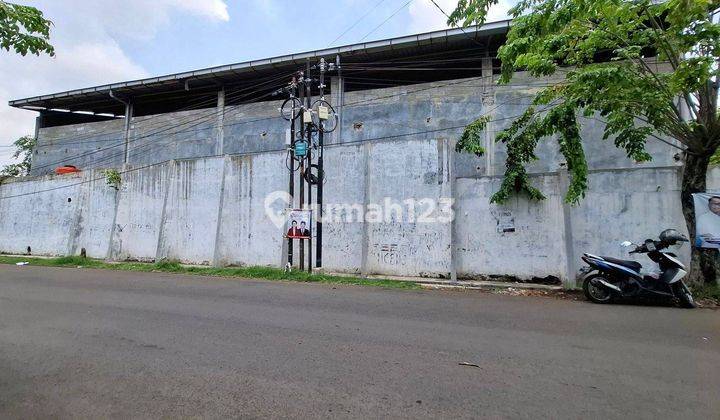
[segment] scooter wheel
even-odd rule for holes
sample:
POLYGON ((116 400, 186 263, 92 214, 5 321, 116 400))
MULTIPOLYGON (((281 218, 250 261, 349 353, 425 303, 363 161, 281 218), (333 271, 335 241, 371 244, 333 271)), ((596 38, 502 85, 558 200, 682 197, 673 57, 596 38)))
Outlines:
POLYGON ((613 298, 612 292, 600 284, 599 280, 608 280, 600 274, 595 274, 585 278, 583 285, 583 291, 588 300, 592 302, 602 304, 611 302, 613 298))
POLYGON ((673 285, 673 291, 675 295, 678 299, 679 303, 682 308, 692 309, 697 307, 691 292, 687 286, 681 281, 679 281, 673 285))

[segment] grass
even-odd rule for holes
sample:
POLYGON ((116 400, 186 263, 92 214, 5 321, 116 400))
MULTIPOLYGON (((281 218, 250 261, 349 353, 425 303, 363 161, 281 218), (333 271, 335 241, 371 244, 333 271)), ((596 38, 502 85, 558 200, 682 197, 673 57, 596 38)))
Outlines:
POLYGON ((75 256, 52 258, 14 257, 0 255, 0 264, 15 264, 19 262, 28 262, 34 266, 104 269, 121 271, 158 272, 222 277, 245 278, 316 283, 354 285, 373 286, 398 289, 420 289, 419 285, 413 282, 381 279, 372 279, 321 274, 312 274, 297 270, 287 273, 281 269, 266 267, 219 267, 186 266, 174 261, 162 261, 155 263, 127 262, 110 263, 105 261, 75 256))
POLYGON ((695 299, 711 299, 720 302, 720 284, 715 284, 713 285, 709 284, 704 285, 692 287, 692 292, 695 299))

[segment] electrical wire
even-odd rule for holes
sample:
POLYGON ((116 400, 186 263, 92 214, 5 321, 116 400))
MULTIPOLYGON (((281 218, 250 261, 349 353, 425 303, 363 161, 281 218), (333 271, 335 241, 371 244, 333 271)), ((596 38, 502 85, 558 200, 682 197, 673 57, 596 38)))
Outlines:
MULTIPOLYGON (((448 83, 440 86, 433 86, 408 92, 401 92, 397 94, 381 96, 360 101, 354 103, 346 104, 345 107, 349 107, 356 106, 361 104, 371 102, 380 99, 397 96, 404 95, 441 87, 458 84, 465 83, 472 81, 473 79, 468 80, 463 80, 455 82, 448 83)), ((277 118, 275 117, 271 117, 269 118, 261 118, 256 120, 244 121, 239 122, 231 125, 243 124, 251 122, 267 120, 277 118)), ((118 154, 109 156, 95 161, 95 164, 113 159, 115 157, 120 156, 119 152, 118 154)), ((167 142, 156 145, 159 147, 164 146, 167 142)), ((133 147, 133 150, 138 148, 137 147, 133 147)), ((176 132, 171 134, 178 133, 176 132)))
MULTIPOLYGON (((86 135, 86 137, 91 138, 115 133, 120 134, 124 134, 124 130, 122 131, 113 131, 109 132, 93 133, 86 135)), ((52 147, 61 146, 78 143, 82 143, 79 141, 72 142, 61 142, 45 145, 40 145, 40 147, 52 147)), ((416 82, 419 83, 427 83, 427 80, 420 80, 416 81, 412 80, 384 79, 385 80, 391 80, 400 83, 416 82)), ((75 136, 69 136, 64 138, 57 138, 52 140, 55 141, 69 139, 75 140, 79 139, 83 139, 83 135, 79 137, 75 136)), ((207 108, 208 118, 212 118, 216 111, 216 108, 207 108)), ((263 83, 269 83, 283 77, 287 77, 294 73, 290 73, 286 75, 277 76, 272 79, 263 83)), ((122 144, 124 144, 124 139, 117 138, 115 139, 93 140, 92 143, 103 141, 123 140, 122 144)), ((208 104, 215 103, 216 99, 213 99, 202 102, 208 104)), ((258 85, 253 86, 238 90, 237 93, 248 89, 252 87, 257 87, 258 85)), ((158 114, 151 117, 151 118, 165 115, 167 114, 158 114)), ((359 79, 355 77, 348 76, 345 78, 354 79, 359 79)), ((160 125, 164 125, 167 123, 162 121, 160 125)), ((144 127, 146 130, 153 125, 144 127)), ((437 70, 446 70, 443 68, 437 68, 437 70)), ((173 112, 180 112, 184 109, 181 109, 173 112)), ((199 104, 194 104, 194 106, 201 105, 199 104)))
MULTIPOLYGON (((233 91, 226 96, 226 101, 234 95, 241 93, 250 89, 255 89, 260 86, 279 81, 289 77, 293 73, 287 73, 278 76, 274 76, 268 80, 260 79, 260 83, 249 86, 233 91)), ((104 135, 115 134, 122 134, 124 137, 125 129, 122 130, 108 131, 97 133, 90 133, 84 136, 69 136, 52 139, 54 141, 69 139, 74 140, 81 140, 85 138, 91 138, 104 135)), ((204 105, 217 104, 217 98, 203 100, 172 111, 173 113, 177 113, 190 110, 204 109, 204 105)), ((157 119, 159 120, 168 114, 154 114, 143 118, 142 123, 146 124, 144 128, 152 128, 154 124, 160 124, 155 126, 167 125, 167 121, 156 121, 147 126, 147 121, 157 119)), ((41 147, 46 147, 59 146, 68 144, 81 143, 79 142, 64 142, 60 142, 46 145, 41 145, 41 147)), ((213 107, 209 107, 204 110, 211 114, 217 113, 217 108, 213 107)), ((105 141, 111 141, 114 139, 106 139, 92 142, 105 141)))
MULTIPOLYGON (((461 125, 421 131, 368 138, 361 139, 339 143, 329 144, 325 146, 331 148, 366 142, 386 140, 445 131, 463 129, 472 121, 461 125)), ((98 177, 87 180, 79 181, 79 182, 36 191, 8 196, 0 196, 0 200, 15 198, 67 188, 97 181, 104 179, 104 177, 98 177)), ((134 168, 127 169, 119 172, 119 174, 124 174, 147 168, 165 164, 176 159, 169 159, 164 161, 149 164, 134 168)), ((287 151, 285 147, 282 148, 253 152, 231 154, 227 156, 244 156, 287 151)), ((213 155, 198 156, 191 158, 195 160, 212 158, 225 156, 226 155, 215 154, 213 155)), ((493 122, 517 118, 524 114, 522 114, 489 120, 488 122, 493 122)), ((535 114, 546 111, 552 107, 537 111, 535 114)))
MULTIPOLYGON (((190 110, 201 109, 208 105, 217 104, 217 98, 200 100, 200 102, 192 103, 173 111, 174 113, 190 110)), ((84 136, 69 136, 62 138, 55 138, 53 141, 68 139, 77 140, 112 134, 120 134, 124 135, 124 129, 120 130, 108 131, 97 133, 90 133, 84 136)), ((285 74, 280 76, 273 76, 268 80, 266 81, 267 78, 261 78, 258 80, 261 85, 279 79, 287 77, 285 74)), ((69 142, 60 142, 56 144, 42 145, 39 147, 49 147, 59 145, 72 144, 69 142)), ((151 118, 154 119, 158 118, 167 114, 155 114, 144 118, 145 118, 144 122, 151 118)), ((243 91, 259 86, 258 84, 240 89, 232 93, 243 91)), ((215 108, 208 108, 208 112, 215 112, 215 108)), ((106 139, 100 141, 105 141, 120 140, 119 139, 106 139)), ((160 125, 168 123, 159 121, 160 125)), ((71 142, 73 143, 80 143, 78 142, 71 142)))
MULTIPOLYGON (((467 127, 468 123, 460 125, 429 130, 368 138, 361 139, 339 143, 328 144, 324 146, 330 148, 337 147, 341 147, 353 144, 375 141, 387 140, 432 133, 454 130, 463 129, 467 127)), ((16 198, 58 190, 93 182, 104 179, 104 176, 47 189, 7 196, 0 196, 0 201, 7 199, 16 198)), ((175 159, 171 159, 160 162, 153 163, 121 171, 118 174, 124 174, 166 164, 175 159)), ((285 151, 289 151, 285 148, 252 152, 229 154, 227 156, 246 156, 285 151)), ((487 123, 519 118, 523 114, 519 114, 500 118, 488 120, 487 123)), ((215 154, 195 157, 191 159, 206 159, 226 156, 215 154)), ((534 115, 547 111, 552 108, 560 104, 556 104, 547 107, 534 113, 534 115)))
MULTIPOLYGON (((436 86, 432 86, 411 91, 403 92, 366 99, 344 105, 344 108, 347 108, 391 97, 406 95, 437 88, 471 82, 478 79, 476 78, 467 80, 455 81, 436 86)), ((231 124, 225 125, 226 127, 234 125, 243 124, 267 120, 277 118, 275 117, 268 118, 260 118, 255 120, 243 121, 231 124)), ((167 142, 162 143, 150 144, 133 146, 131 150, 135 150, 149 146, 154 146, 159 147, 164 146, 167 142)), ((95 164, 112 159, 120 154, 107 156, 99 160, 94 161, 95 164)), ((193 121, 186 121, 178 124, 176 123, 170 128, 177 128, 178 126, 186 124, 193 121)), ((80 157, 84 157, 89 154, 86 154, 73 157, 67 157, 62 161, 80 157)), ((216 110, 212 108, 210 118, 214 117, 216 110)), ((159 134, 157 133, 151 133, 141 138, 159 134)), ((176 131, 169 134, 176 134, 182 131, 176 131)), ((133 142, 139 140, 140 138, 134 138, 133 142)), ((214 129, 214 127, 209 127, 206 129, 214 129)), ((41 168, 50 165, 45 165, 40 167, 41 168)), ((92 153, 99 152, 97 151, 93 151, 92 153)), ((203 124, 202 120, 199 124, 203 124)))
MULTIPOLYGON (((448 23, 450 21, 450 17, 435 0, 430 0, 430 2, 448 19, 448 23)), ((464 35, 478 45, 482 46, 483 44, 479 43, 475 38, 466 33, 463 27, 460 26, 458 27, 464 35)))
MULTIPOLYGON (((377 100, 412 94, 419 92, 470 82, 479 78, 473 79, 466 79, 447 83, 437 86, 432 86, 405 92, 401 92, 393 94, 375 97, 347 104, 342 108, 348 108, 376 101, 377 100)), ((132 147, 128 152, 150 146, 162 147, 175 139, 164 142, 141 145, 132 147)), ((268 120, 278 118, 276 117, 266 117, 253 120, 245 121, 224 125, 224 127, 268 120)), ((101 158, 92 162, 95 164, 110 161, 116 157, 122 156, 125 153, 123 152, 101 158)), ((151 133, 147 135, 133 140, 136 140, 158 134, 156 133, 151 133)), ((77 157, 68 157, 61 161, 63 162, 77 157)), ((37 168, 43 168, 52 165, 43 165, 37 168)), ((182 125, 188 122, 176 124, 173 128, 178 125, 182 125)), ((180 133, 180 130, 169 134, 175 134, 180 133)), ((196 126, 205 122, 202 120, 199 124, 194 124, 196 126)), ((84 157, 90 153, 79 156, 84 157)), ((212 129, 215 127, 209 127, 206 129, 212 129)), ((214 118, 214 113, 210 117, 214 118)), ((92 151, 98 152, 103 150, 92 151)), ((185 132, 192 130, 186 130, 185 132)))
MULTIPOLYGON (((114 145, 73 156, 69 156, 57 161, 38 166, 32 169, 44 169, 70 160, 84 157, 117 147, 123 146, 125 144, 124 140, 114 145)), ((397 94, 382 96, 344 105, 345 108, 354 106, 378 99, 385 99, 391 97, 409 94, 430 89, 438 88, 455 84, 467 82, 463 80, 456 83, 450 83, 439 86, 434 86, 424 89, 418 89, 417 91, 405 92, 401 92, 397 94)), ((212 109, 210 115, 204 116, 183 122, 175 123, 169 128, 175 128, 187 124, 191 122, 200 121, 198 124, 194 124, 192 127, 202 124, 209 118, 214 118, 216 110, 212 109)), ((274 119, 278 117, 266 117, 262 118, 225 125, 224 127, 241 124, 245 124, 255 122, 274 119)), ((138 140, 156 135, 169 130, 161 130, 160 132, 156 132, 132 139, 133 143, 138 140)), ((180 133, 180 131, 176 131, 167 135, 180 133)), ((114 157, 122 155, 118 153, 114 157)))
POLYGON ((415 0, 409 0, 397 9, 389 16, 382 22, 364 36, 357 42, 361 42, 364 41, 367 37, 373 33, 391 19, 398 13, 407 6, 415 0))
POLYGON ((381 0, 377 3, 369 10, 358 19, 349 27, 332 41, 332 42, 329 43, 327 47, 329 47, 332 45, 346 34, 351 30, 379 6, 387 0, 381 0))
MULTIPOLYGON (((146 153, 148 153, 154 149, 160 148, 170 144, 182 143, 173 138, 172 138, 159 142, 147 141, 143 143, 130 146, 128 146, 128 154, 142 150, 146 153)), ((119 152, 107 155, 94 160, 91 162, 96 166, 100 163, 110 162, 116 158, 124 156, 125 152, 121 151, 119 152)), ((136 137, 134 141, 155 136, 160 133, 156 132, 155 133, 151 133, 144 136, 136 137)), ((196 127, 206 123, 206 121, 201 121, 193 125, 196 127)), ((197 132, 197 129, 188 129, 181 132, 197 132)), ((203 130, 213 130, 217 127, 212 126, 210 127, 203 128, 203 130)), ((176 131, 168 134, 169 135, 174 135, 180 133, 180 131, 176 131)), ((197 137, 193 137, 191 141, 197 141, 197 137)), ((253 121, 244 121, 243 123, 248 123, 253 121)), ((172 126, 168 128, 176 128, 172 126)), ((270 95, 271 93, 266 94, 270 95)))
MULTIPOLYGON (((184 122, 182 119, 169 122, 165 122, 160 126, 165 125, 166 127, 160 130, 148 133, 144 135, 132 138, 128 142, 128 152, 136 147, 130 147, 130 145, 144 138, 152 137, 166 132, 172 129, 191 123, 197 123, 188 127, 193 128, 211 121, 216 118, 217 113, 217 109, 209 109, 210 112, 206 115, 188 117, 184 122)), ((97 149, 77 155, 66 157, 62 159, 35 167, 32 169, 43 169, 57 165, 71 160, 85 157, 125 145, 124 139, 116 144, 97 149)), ((243 97, 251 96, 264 89, 260 89, 240 96, 243 97)), ((123 155, 125 152, 123 151, 111 156, 115 157, 123 155)), ((166 134, 171 135, 180 133, 183 131, 177 131, 166 134)), ((260 98, 269 96, 274 92, 271 92, 260 98)), ((216 127, 208 127, 208 129, 213 129, 216 127)), ((247 121, 242 123, 248 123, 253 121, 247 121)), ((227 96, 232 98, 232 95, 227 96)))

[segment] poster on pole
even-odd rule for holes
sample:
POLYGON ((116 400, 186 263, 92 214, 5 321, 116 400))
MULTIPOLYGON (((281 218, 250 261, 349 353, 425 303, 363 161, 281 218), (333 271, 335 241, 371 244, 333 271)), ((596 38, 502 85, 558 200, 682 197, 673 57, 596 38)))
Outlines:
POLYGON ((312 215, 312 210, 294 209, 288 211, 288 214, 286 224, 287 231, 286 236, 293 239, 308 239, 311 237, 312 215))
POLYGON ((697 193, 693 194, 696 223, 696 231, 695 246, 701 248, 720 248, 720 193, 715 193, 710 192, 706 193, 697 193))

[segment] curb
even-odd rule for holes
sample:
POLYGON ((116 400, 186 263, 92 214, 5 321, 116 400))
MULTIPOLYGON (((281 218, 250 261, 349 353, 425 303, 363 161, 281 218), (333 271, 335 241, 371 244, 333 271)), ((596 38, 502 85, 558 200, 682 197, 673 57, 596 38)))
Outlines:
MULTIPOLYGON (((417 283, 422 287, 426 289, 506 289, 555 291, 561 291, 566 290, 560 285, 549 285, 534 283, 510 282, 485 281, 477 280, 462 280, 455 282, 445 279, 438 279, 423 277, 395 276, 368 275, 361 278, 374 279, 380 279, 412 282, 417 283)), ((321 269, 313 269, 314 272, 323 273, 336 276, 349 277, 355 277, 359 275, 355 275, 344 273, 326 272, 321 269)))

